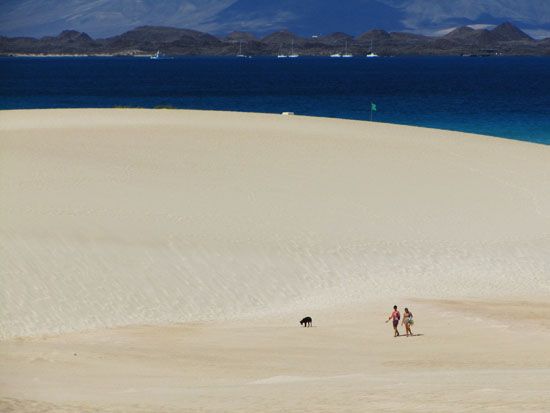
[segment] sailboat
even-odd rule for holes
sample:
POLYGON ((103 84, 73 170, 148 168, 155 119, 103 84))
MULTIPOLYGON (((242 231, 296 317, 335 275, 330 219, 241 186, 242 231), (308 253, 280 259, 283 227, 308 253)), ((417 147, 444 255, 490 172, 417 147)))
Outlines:
POLYGON ((241 58, 246 58, 247 56, 243 54, 242 53, 242 41, 240 41, 239 44, 239 52, 236 57, 241 58))
POLYGON ((346 40, 345 47, 345 53, 341 56, 344 58, 352 58, 353 56, 353 54, 348 53, 348 44, 346 40))
POLYGON ((343 55, 339 52, 333 54, 331 54, 330 57, 333 58, 341 58, 342 56, 343 55))
POLYGON ((150 56, 150 59, 153 60, 169 60, 173 59, 173 57, 164 55, 160 53, 160 51, 159 49, 156 53, 156 54, 150 56))
POLYGON ((371 46, 370 50, 371 50, 369 54, 366 55, 367 58, 375 58, 379 57, 375 52, 374 54, 373 47, 373 42, 371 39, 371 46))
POLYGON ((290 55, 287 57, 292 58, 298 58, 299 56, 299 55, 294 53, 294 40, 292 40, 291 51, 290 55))
POLYGON ((282 53, 282 46, 280 46, 279 51, 277 57, 278 58, 287 58, 288 56, 282 53))

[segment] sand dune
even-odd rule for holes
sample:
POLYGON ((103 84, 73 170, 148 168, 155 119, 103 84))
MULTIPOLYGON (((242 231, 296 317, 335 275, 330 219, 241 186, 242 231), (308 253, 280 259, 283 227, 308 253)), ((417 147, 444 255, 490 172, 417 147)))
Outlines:
POLYGON ((549 338, 548 325, 539 314, 550 296, 550 147, 445 131, 373 123, 274 115, 158 110, 42 110, 0 112, 0 328, 2 405, 5 410, 142 411, 178 409, 260 411, 334 411, 339 407, 355 410, 445 410, 492 407, 504 411, 522 406, 536 410, 549 401, 542 388, 550 384, 550 357, 542 344, 549 338), (409 303, 423 313, 425 335, 395 354, 387 325, 381 323, 392 303, 409 303), (413 395, 406 401, 384 396, 396 383, 410 383, 413 395), (305 312, 322 321, 307 337, 295 324, 305 312), (115 375, 108 385, 101 371, 107 369, 115 375), (503 348, 491 353, 496 333, 503 348), (436 397, 450 388, 448 400, 436 397), (516 376, 516 391, 507 377, 516 376))

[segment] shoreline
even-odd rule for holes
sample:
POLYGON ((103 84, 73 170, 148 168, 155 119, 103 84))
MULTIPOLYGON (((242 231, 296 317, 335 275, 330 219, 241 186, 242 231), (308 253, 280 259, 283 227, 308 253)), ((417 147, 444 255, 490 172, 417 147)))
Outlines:
MULTIPOLYGON (((283 113, 267 112, 256 112, 234 111, 211 109, 197 109, 187 108, 167 107, 162 105, 159 107, 151 107, 128 106, 120 105, 122 106, 108 107, 70 108, 65 107, 47 108, 26 108, 0 109, 0 113, 4 112, 47 111, 73 111, 88 110, 97 111, 120 110, 155 111, 171 111, 207 113, 228 113, 250 115, 283 116, 283 113)), ((448 132, 452 134, 456 134, 474 137, 478 137, 525 143, 546 146, 550 146, 550 143, 534 141, 519 137, 511 137, 463 131, 455 129, 434 128, 432 127, 400 123, 383 122, 360 119, 307 115, 297 113, 293 113, 289 116, 311 119, 329 120, 349 122, 357 122, 367 124, 385 125, 401 127, 414 128, 430 131, 439 131, 444 133, 448 132)))
MULTIPOLYGON (((431 58, 444 57, 481 58, 499 58, 522 57, 527 57, 550 58, 550 54, 505 54, 493 55, 471 54, 400 54, 396 55, 381 55, 378 57, 382 59, 395 58, 431 58)), ((7 54, 0 54, 0 57, 73 57, 77 58, 82 57, 116 57, 125 58, 129 57, 144 58, 149 58, 155 54, 142 53, 136 54, 112 53, 88 54, 84 53, 70 54, 46 53, 9 53, 7 54)), ((232 54, 176 54, 168 56, 171 58, 228 58, 241 59, 243 58, 232 54)), ((264 54, 260 55, 255 55, 245 56, 248 58, 277 58, 277 54, 264 54)), ((328 55, 310 55, 302 54, 299 58, 332 58, 328 55)), ((367 56, 357 55, 351 59, 368 59, 367 56)))

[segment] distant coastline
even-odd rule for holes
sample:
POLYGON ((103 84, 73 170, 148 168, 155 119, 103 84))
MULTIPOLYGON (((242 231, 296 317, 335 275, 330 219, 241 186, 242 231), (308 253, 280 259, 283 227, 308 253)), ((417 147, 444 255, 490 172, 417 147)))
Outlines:
POLYGON ((39 39, 30 37, 0 37, 0 56, 53 57, 76 57, 95 56, 100 57, 123 56, 148 57, 158 52, 171 56, 285 56, 292 54, 299 56, 326 56, 347 54, 355 56, 365 56, 371 52, 381 56, 484 56, 550 56, 550 38, 538 40, 532 38, 513 24, 505 22, 492 29, 476 29, 466 26, 458 28, 443 36, 434 37, 402 32, 390 32, 374 29, 355 37, 342 32, 338 32, 322 36, 302 37, 288 31, 278 31, 261 38, 247 32, 234 32, 221 37, 198 31, 168 27, 142 26, 119 35, 103 39, 94 39, 85 33, 73 30, 66 30, 56 36, 47 36, 39 39))
POLYGON ((13 53, 8 55, 0 55, 2 57, 16 57, 39 58, 75 58, 98 57, 127 57, 146 58, 150 58, 151 55, 147 54, 134 54, 130 55, 112 54, 103 53, 99 54, 59 54, 37 53, 13 53))

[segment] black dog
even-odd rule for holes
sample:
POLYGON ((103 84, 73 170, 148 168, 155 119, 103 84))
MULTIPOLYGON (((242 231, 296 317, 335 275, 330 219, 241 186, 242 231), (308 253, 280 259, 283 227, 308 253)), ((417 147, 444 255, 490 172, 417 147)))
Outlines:
POLYGON ((304 317, 299 323, 305 327, 311 327, 312 325, 312 318, 310 317, 304 317))

